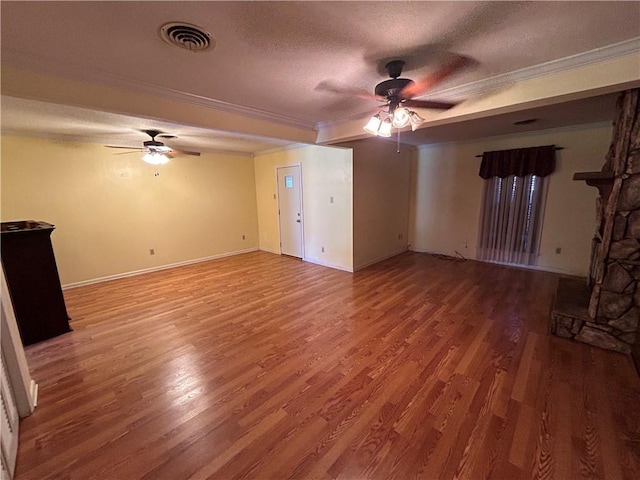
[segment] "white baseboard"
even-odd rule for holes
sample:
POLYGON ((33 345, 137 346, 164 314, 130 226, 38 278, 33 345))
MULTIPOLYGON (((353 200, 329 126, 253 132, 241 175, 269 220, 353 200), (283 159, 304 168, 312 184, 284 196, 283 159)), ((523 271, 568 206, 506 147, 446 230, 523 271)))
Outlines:
MULTIPOLYGON (((526 265, 513 264, 500 262, 491 262, 473 258, 465 257, 468 260, 494 264, 509 267, 526 269, 566 275, 579 276, 585 276, 584 274, 578 273, 565 269, 548 266, 526 265)), ((422 249, 410 248, 409 250, 414 252, 448 256, 455 258, 461 258, 451 254, 451 252, 444 252, 422 249)))
POLYGON ((221 258, 233 256, 251 252, 258 251, 257 247, 246 249, 209 256, 191 260, 164 265, 133 271, 101 277, 93 279, 61 285, 63 290, 74 288, 107 281, 134 276, 157 271, 203 262, 209 261, 221 258))
POLYGON ((262 251, 269 253, 276 254, 276 255, 280 255, 282 253, 279 251, 277 251, 265 248, 260 247, 259 250, 262 251))
POLYGON ((358 271, 376 263, 380 262, 389 258, 391 258, 407 251, 408 250, 408 246, 402 249, 386 255, 367 262, 358 266, 354 267, 354 271, 358 271))
POLYGON ((548 266, 526 265, 520 265, 504 263, 496 262, 486 262, 489 263, 493 263, 505 266, 513 267, 546 272, 567 275, 584 277, 586 274, 577 273, 566 269, 559 268, 548 266))
MULTIPOLYGON (((414 248, 410 246, 407 250, 418 253, 424 253, 436 255, 442 255, 446 256, 455 257, 455 254, 452 255, 451 252, 446 252, 434 250, 422 249, 418 248, 414 248)), ((464 257, 470 260, 479 261, 481 261, 474 258, 470 258, 464 257)), ((457 257, 455 258, 459 258, 461 257, 457 257)))
POLYGON ((332 264, 308 257, 303 257, 303 261, 323 266, 351 273, 353 273, 353 269, 352 269, 345 267, 332 264))
POLYGON ((33 411, 37 406, 38 398, 38 384, 32 379, 30 383, 30 389, 31 408, 32 413, 33 411))

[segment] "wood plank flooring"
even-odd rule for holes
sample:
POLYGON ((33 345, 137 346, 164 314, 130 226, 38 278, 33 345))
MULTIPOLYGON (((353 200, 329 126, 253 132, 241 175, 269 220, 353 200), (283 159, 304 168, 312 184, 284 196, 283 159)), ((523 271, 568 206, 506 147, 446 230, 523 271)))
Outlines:
POLYGON ((16 479, 285 479, 577 479, 640 479, 640 383, 629 357, 552 337, 546 333, 550 303, 557 281, 556 275, 474 262, 445 260, 425 254, 406 253, 352 274, 266 253, 254 253, 68 290, 65 294, 74 332, 27 348, 28 361, 40 389, 36 413, 22 421, 16 479))

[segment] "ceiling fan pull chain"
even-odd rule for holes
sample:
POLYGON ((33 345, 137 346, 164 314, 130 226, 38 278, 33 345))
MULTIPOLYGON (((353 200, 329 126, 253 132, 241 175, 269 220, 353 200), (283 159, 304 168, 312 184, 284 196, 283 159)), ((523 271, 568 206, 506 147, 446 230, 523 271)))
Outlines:
POLYGON ((397 129, 397 152, 399 155, 400 151, 400 129, 397 129))

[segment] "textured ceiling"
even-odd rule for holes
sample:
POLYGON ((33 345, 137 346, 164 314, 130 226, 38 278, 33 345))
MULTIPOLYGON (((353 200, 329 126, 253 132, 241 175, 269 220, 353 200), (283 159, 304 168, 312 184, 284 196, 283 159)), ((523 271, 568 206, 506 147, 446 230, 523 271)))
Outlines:
MULTIPOLYGON (((354 117, 375 107, 370 100, 328 93, 317 88, 324 81, 371 91, 385 76, 382 67, 387 60, 400 57, 408 62, 403 76, 415 78, 428 73, 454 53, 468 55, 477 65, 451 78, 439 88, 451 88, 625 41, 640 36, 640 2, 1 2, 1 42, 3 66, 75 78, 86 81, 149 89, 159 92, 178 93, 278 116, 284 120, 308 125, 354 117), (196 24, 212 34, 217 47, 203 53, 191 53, 166 44, 159 38, 158 29, 170 20, 196 24)), ((232 133, 212 132, 204 143, 215 149, 234 149, 241 151, 257 147, 232 133), (213 142, 216 134, 222 138, 220 145, 213 142)), ((104 121, 121 130, 144 128, 142 120, 127 122, 112 116, 104 121)), ((3 128, 18 130, 11 120, 21 118, 15 111, 22 107, 13 102, 11 119, 3 113, 3 128)), ((80 135, 77 123, 83 120, 77 117, 75 126, 70 123, 68 135, 80 135)), ((131 140, 117 135, 114 127, 112 143, 131 140)), ((25 104, 25 114, 43 107, 25 104)), ((33 123, 34 128, 48 128, 45 121, 33 123)), ((279 145, 264 138, 258 145, 279 145)), ((169 124, 164 126, 174 132, 179 126, 169 124)), ((97 119, 87 116, 88 125, 97 119)), ((65 120, 57 124, 64 131, 65 120)), ((56 115, 55 110, 48 113, 50 119, 56 115)))
POLYGON ((136 147, 141 147, 142 142, 150 139, 140 130, 155 129, 175 136, 178 138, 163 141, 168 145, 177 149, 204 151, 251 153, 268 149, 285 146, 291 142, 281 140, 212 130, 177 124, 156 119, 147 119, 31 100, 3 96, 1 104, 2 112, 2 129, 4 133, 19 135, 23 134, 75 142, 81 141, 110 145, 136 147))

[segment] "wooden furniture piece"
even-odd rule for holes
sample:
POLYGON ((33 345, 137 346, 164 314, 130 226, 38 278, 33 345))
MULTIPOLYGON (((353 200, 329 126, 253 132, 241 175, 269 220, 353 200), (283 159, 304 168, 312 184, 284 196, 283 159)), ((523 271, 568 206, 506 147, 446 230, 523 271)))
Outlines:
POLYGON ((13 304, 22 341, 25 346, 71 331, 50 237, 55 227, 50 223, 27 220, 23 221, 1 223, 1 256, 9 291, 13 304))

